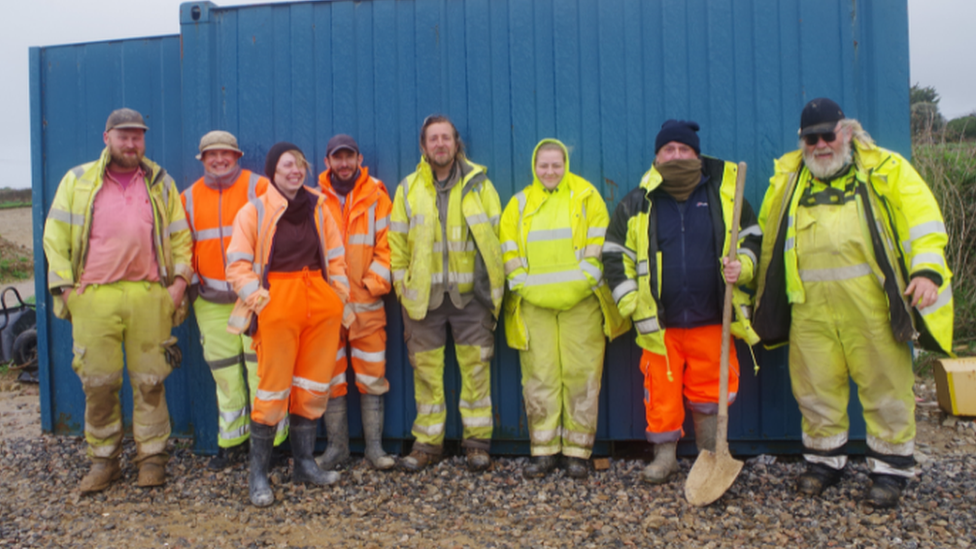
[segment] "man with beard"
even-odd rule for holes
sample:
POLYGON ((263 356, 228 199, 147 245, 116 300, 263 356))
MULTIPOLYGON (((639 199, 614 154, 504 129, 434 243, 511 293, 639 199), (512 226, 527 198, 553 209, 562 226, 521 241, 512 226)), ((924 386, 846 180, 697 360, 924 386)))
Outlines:
MULTIPOLYGON (((233 230, 233 221, 238 211, 253 198, 264 194, 269 184, 269 180, 241 167, 239 161, 243 155, 235 136, 225 131, 210 131, 201 138, 198 157, 204 168, 204 175, 182 193, 181 197, 194 240, 193 259, 194 276, 189 292, 200 333, 204 356, 215 381, 218 413, 218 454, 207 463, 210 470, 221 470, 244 457, 246 451, 242 446, 250 437, 249 413, 258 384, 257 357, 249 335, 228 333, 227 325, 237 297, 226 278, 226 267, 235 259, 227 254, 233 230)), ((280 444, 287 437, 287 418, 277 427, 275 443, 280 444)))
POLYGON ((331 470, 349 458, 346 370, 350 357, 355 375, 356 385, 361 395, 362 423, 366 445, 365 455, 373 469, 384 470, 395 467, 395 460, 383 452, 382 441, 384 410, 384 394, 390 390, 386 375, 386 315, 382 297, 390 292, 390 251, 388 238, 391 204, 387 189, 382 181, 370 176, 356 142, 350 135, 340 134, 331 138, 327 144, 325 162, 328 169, 319 176, 319 186, 326 204, 342 234, 350 289, 349 303, 357 318, 352 325, 341 330, 335 368, 332 376, 330 402, 323 416, 329 441, 326 452, 316 460, 321 469, 331 470))
POLYGON ((897 153, 878 147, 856 120, 846 118, 840 107, 827 97, 811 100, 801 112, 799 149, 778 158, 758 219, 765 235, 759 268, 754 327, 768 347, 788 343, 792 389, 802 415, 802 438, 807 469, 797 478, 797 491, 813 497, 840 480, 847 461, 849 378, 856 383, 867 429, 867 461, 872 482, 865 501, 879 508, 895 507, 907 480, 914 476, 914 443, 915 431, 912 358, 908 341, 948 354, 951 350, 953 309, 950 274, 943 251, 948 240, 941 213, 932 193, 913 167, 897 153))
MULTIPOLYGON (((685 402, 692 411, 697 449, 714 451, 719 397, 723 299, 726 281, 743 286, 752 280, 761 237, 752 208, 745 202, 741 216, 737 259, 729 261, 728 254, 738 165, 701 154, 697 122, 681 120, 664 121, 655 141, 655 162, 636 187, 618 205, 609 225, 603 251, 605 273, 621 315, 632 318, 639 344, 643 349, 640 366, 644 379, 647 441, 654 444, 654 459, 642 472, 643 481, 654 484, 666 483, 679 469, 676 459, 676 444, 683 434, 685 402)), ((736 286, 733 297, 735 313, 730 333, 752 345, 759 342, 745 311, 750 297, 736 286)), ((738 362, 734 347, 730 346, 729 403, 734 402, 738 387, 738 362)))
POLYGON ((493 427, 490 388, 490 365, 494 350, 494 329, 504 294, 504 274, 498 233, 501 211, 500 200, 483 167, 467 160, 457 128, 446 117, 434 115, 424 121, 420 134, 421 159, 416 171, 405 178, 396 191, 389 235, 394 286, 402 304, 406 344, 414 373, 417 414, 411 431, 416 438, 411 454, 402 460, 403 468, 417 472, 441 457, 447 416, 443 381, 447 327, 451 327, 462 384, 459 404, 468 469, 481 472, 490 466, 489 450, 493 427))
POLYGON ((53 296, 54 315, 72 321, 74 359, 72 365, 81 380, 86 399, 85 434, 93 466, 78 486, 81 492, 102 491, 121 475, 119 459, 123 429, 119 392, 123 377, 123 361, 127 364, 133 396, 132 431, 136 443, 137 485, 145 488, 165 483, 166 447, 171 428, 163 382, 179 360, 179 350, 170 329, 186 317, 185 289, 193 274, 191 263, 192 240, 176 185, 164 169, 144 157, 146 124, 140 112, 124 108, 110 113, 103 136, 106 147, 98 160, 71 169, 60 182, 45 225, 43 242, 48 264, 48 286, 53 296))

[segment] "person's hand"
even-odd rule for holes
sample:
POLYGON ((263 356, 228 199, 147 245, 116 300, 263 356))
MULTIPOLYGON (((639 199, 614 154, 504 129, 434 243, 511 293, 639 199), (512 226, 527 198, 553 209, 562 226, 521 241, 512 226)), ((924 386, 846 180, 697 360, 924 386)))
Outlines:
POLYGON ((738 259, 734 260, 730 260, 727 256, 722 258, 723 266, 723 273, 726 283, 731 284, 735 284, 740 276, 742 267, 741 263, 738 259))
POLYGON ((173 284, 168 287, 167 288, 174 305, 174 309, 178 309, 182 302, 187 283, 185 279, 181 277, 177 277, 173 284))
POLYGON ((911 306, 919 309, 923 309, 932 305, 938 297, 938 288, 933 281, 923 276, 917 276, 911 280, 904 293, 905 296, 912 296, 911 306))

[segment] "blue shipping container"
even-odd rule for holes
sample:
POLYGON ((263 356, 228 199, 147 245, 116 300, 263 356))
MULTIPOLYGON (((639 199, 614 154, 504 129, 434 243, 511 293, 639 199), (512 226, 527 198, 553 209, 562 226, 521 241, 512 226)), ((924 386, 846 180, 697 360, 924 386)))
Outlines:
MULTIPOLYGON (((424 116, 446 113, 457 125, 470 157, 487 167, 504 203, 529 182, 532 147, 543 137, 559 137, 571 150, 572 170, 596 184, 612 209, 654 161, 653 141, 662 121, 673 117, 699 121, 702 150, 709 155, 750 164, 746 198, 758 209, 776 156, 796 148, 796 131, 802 106, 815 96, 832 96, 882 144, 907 155, 910 147, 908 109, 908 29, 906 1, 866 0, 380 0, 341 0, 223 8, 204 1, 180 6, 181 35, 30 49, 33 183, 43 430, 61 434, 81 434, 85 399, 72 369, 70 324, 52 318, 41 242, 43 221, 61 177, 69 168, 98 157, 106 115, 122 105, 140 110, 148 119, 147 156, 165 166, 182 190, 203 174, 195 156, 200 136, 213 128, 234 132, 244 152, 243 167, 261 172, 268 147, 280 139, 297 143, 322 171, 325 143, 335 133, 348 133, 357 138, 367 166, 393 190, 419 161, 418 131, 424 116)), ((730 440, 736 453, 793 452, 799 450, 799 413, 790 391, 785 351, 754 350, 762 369, 754 376, 749 349, 738 346, 742 375, 739 397, 730 410, 730 440)), ((166 381, 174 434, 195 436, 196 451, 216 451, 216 408, 213 385, 192 319, 175 331, 184 352, 184 366, 166 381)), ((601 399, 597 453, 609 451, 613 441, 643 440, 645 428, 638 349, 629 337, 608 347, 601 399)), ((492 367, 496 452, 526 452, 528 435, 522 403, 518 354, 506 346, 500 328, 492 367)), ((385 433, 392 449, 409 436, 415 409, 398 305, 389 298, 388 375, 390 382, 385 433)), ((458 368, 448 351, 449 438, 460 438, 458 368)), ((864 428, 857 400, 852 399, 852 438, 863 442, 864 428)), ((358 436, 358 405, 351 403, 352 436, 358 436)), ((131 412, 131 394, 126 383, 124 400, 127 423, 131 412)))

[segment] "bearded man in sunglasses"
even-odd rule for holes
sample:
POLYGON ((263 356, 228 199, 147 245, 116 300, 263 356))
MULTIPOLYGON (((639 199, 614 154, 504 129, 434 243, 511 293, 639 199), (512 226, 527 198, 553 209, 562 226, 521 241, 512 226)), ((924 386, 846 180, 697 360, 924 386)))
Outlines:
POLYGON ((849 378, 856 383, 867 429, 867 462, 872 482, 865 499, 873 507, 895 507, 908 480, 914 476, 915 401, 910 343, 945 353, 951 352, 953 313, 951 274, 943 253, 948 240, 939 206, 929 188, 905 158, 878 146, 856 120, 846 118, 838 104, 828 98, 810 100, 801 113, 799 149, 778 158, 758 219, 765 235, 760 260, 753 327, 769 347, 788 343, 792 389, 802 415, 802 439, 807 469, 796 479, 798 492, 814 497, 841 479, 847 461, 849 378))

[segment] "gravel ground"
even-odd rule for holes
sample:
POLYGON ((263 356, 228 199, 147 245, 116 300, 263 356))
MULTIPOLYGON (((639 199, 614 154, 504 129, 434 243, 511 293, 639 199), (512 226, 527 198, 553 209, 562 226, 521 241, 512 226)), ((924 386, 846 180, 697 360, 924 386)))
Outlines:
MULTIPOLYGON (((264 511, 248 505, 245 464, 215 474, 204 467, 208 458, 188 452, 186 441, 174 441, 166 486, 147 490, 136 488, 132 441, 125 442, 122 479, 103 493, 82 497, 74 490, 87 468, 84 440, 74 437, 4 435, 0 443, 0 547, 521 547, 976 547, 976 451, 974 422, 947 418, 929 404, 919 407, 919 477, 909 485, 898 509, 881 511, 859 502, 869 485, 864 459, 852 459, 842 484, 813 499, 795 495, 793 479, 803 468, 795 459, 764 457, 749 461, 730 490, 716 503, 703 509, 688 505, 683 494, 684 480, 694 460, 681 459, 682 470, 675 481, 659 487, 640 483, 641 460, 613 459, 608 471, 595 472, 584 482, 573 481, 559 471, 542 480, 522 480, 520 472, 526 458, 496 459, 489 473, 469 474, 460 456, 449 459, 422 473, 374 472, 358 460, 333 487, 321 488, 290 485, 290 467, 275 468, 272 477, 277 503, 264 511)), ((7 391, 17 410, 31 412, 38 405, 7 391)))

